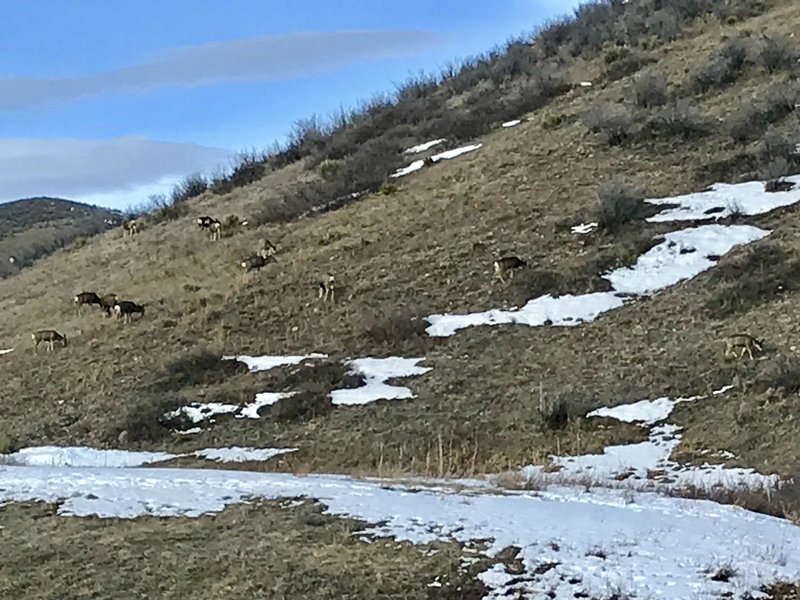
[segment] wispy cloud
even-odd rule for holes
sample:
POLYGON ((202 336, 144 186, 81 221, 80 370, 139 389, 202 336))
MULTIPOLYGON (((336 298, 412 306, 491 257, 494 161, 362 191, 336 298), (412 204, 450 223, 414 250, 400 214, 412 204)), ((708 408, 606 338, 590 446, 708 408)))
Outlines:
POLYGON ((142 92, 168 86, 191 86, 230 81, 283 79, 331 69, 348 63, 407 55, 423 51, 437 41, 438 34, 424 31, 406 30, 384 31, 360 30, 356 31, 309 32, 257 37, 183 47, 172 51, 147 63, 116 69, 93 75, 67 78, 34 78, 24 77, 0 78, 0 111, 8 111, 48 103, 63 102, 105 93, 142 92))
POLYGON ((111 194, 128 193, 146 186, 184 176, 195 171, 210 171, 218 166, 225 165, 230 154, 228 150, 198 145, 166 142, 137 137, 123 137, 107 140, 47 139, 0 139, 0 201, 37 196, 51 196, 82 200, 111 194))

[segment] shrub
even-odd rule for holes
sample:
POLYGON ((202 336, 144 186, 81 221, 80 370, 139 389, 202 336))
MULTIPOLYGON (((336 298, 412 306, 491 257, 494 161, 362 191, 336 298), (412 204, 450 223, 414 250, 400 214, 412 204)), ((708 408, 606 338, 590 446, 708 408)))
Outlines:
POLYGON ((180 182, 173 187, 170 198, 173 205, 178 204, 187 200, 198 196, 205 192, 208 188, 208 182, 199 172, 186 177, 180 182))
POLYGON ((237 360, 223 360, 219 354, 206 349, 202 349, 187 353, 171 360, 158 372, 153 375, 153 383, 157 388, 162 390, 177 391, 189 386, 204 385, 221 382, 230 376, 248 371, 247 366, 237 360))
POLYGON ((627 107, 614 103, 597 104, 583 115, 583 122, 592 133, 599 134, 606 144, 610 146, 621 145, 633 138, 635 131, 635 117, 627 107))
POLYGON ((363 336, 373 351, 381 351, 399 354, 410 352, 423 353, 430 347, 432 340, 425 332, 427 322, 420 318, 410 309, 380 310, 364 319, 363 336))
POLYGON ((784 356, 778 356, 765 361, 760 371, 754 379, 753 385, 756 390, 763 392, 770 390, 775 390, 786 396, 792 396, 800 392, 800 362, 797 358, 784 356))
POLYGON ((644 218, 658 212, 659 208, 643 203, 643 194, 618 180, 613 180, 600 186, 597 193, 598 203, 596 219, 600 228, 612 232, 616 231, 624 225, 634 220, 644 218))
POLYGON ((667 137, 676 137, 686 141, 696 139, 710 134, 713 129, 712 122, 686 101, 678 101, 662 108, 649 122, 647 126, 651 134, 667 137))
POLYGON ((184 430, 192 426, 192 422, 184 416, 172 418, 168 418, 164 415, 174 411, 181 406, 181 402, 173 396, 166 396, 157 392, 152 394, 139 395, 140 400, 133 404, 127 404, 122 410, 122 416, 111 424, 105 431, 105 438, 109 443, 117 444, 121 433, 126 432, 128 442, 132 443, 145 442, 156 442, 171 434, 172 429, 184 430))
POLYGON ((697 92, 706 92, 713 88, 720 88, 734 83, 738 78, 744 69, 746 64, 748 51, 748 40, 744 38, 735 38, 728 41, 719 49, 711 54, 704 66, 692 77, 692 84, 697 92))
POLYGON ((338 175, 342 167, 343 161, 339 159, 324 159, 318 167, 320 175, 325 179, 331 179, 338 175))
POLYGON ((646 108, 651 108, 663 105, 667 102, 668 96, 668 83, 665 76, 661 73, 656 71, 648 71, 635 76, 633 83, 633 89, 634 101, 639 107, 646 108))
POLYGON ((387 181, 380 185, 379 192, 383 195, 391 195, 395 194, 398 190, 398 186, 394 183, 387 181))
POLYGON ((774 37, 765 37, 760 40, 755 57, 757 64, 765 68, 768 72, 773 73, 783 70, 793 70, 797 68, 800 57, 800 53, 796 44, 790 39, 782 36, 774 37))
POLYGON ((606 70, 606 76, 608 80, 615 81, 634 74, 646 66, 657 61, 648 54, 636 51, 628 53, 624 56, 609 64, 606 70))

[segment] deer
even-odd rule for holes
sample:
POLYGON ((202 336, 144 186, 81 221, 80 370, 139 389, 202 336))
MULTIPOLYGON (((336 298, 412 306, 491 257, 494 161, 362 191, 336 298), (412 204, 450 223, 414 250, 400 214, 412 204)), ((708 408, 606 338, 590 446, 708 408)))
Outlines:
POLYGON ((324 302, 329 301, 335 301, 335 292, 336 288, 334 275, 329 274, 326 280, 318 281, 318 298, 324 302))
POLYGON ((269 240, 263 237, 262 242, 262 248, 260 249, 258 254, 264 258, 276 255, 277 253, 277 247, 269 240))
POLYGON ((47 330, 41 330, 34 332, 31 334, 34 344, 34 349, 38 354, 38 348, 40 343, 45 342, 48 352, 53 351, 55 342, 60 342, 63 347, 67 347, 67 338, 66 334, 63 335, 54 330, 49 329, 47 330))
POLYGON ((501 282, 506 283, 504 275, 508 275, 509 279, 513 279, 514 270, 527 266, 527 263, 518 257, 519 256, 506 256, 495 260, 493 264, 495 277, 499 278, 501 282))
POLYGON ((106 294, 101 297, 99 304, 101 308, 105 313, 106 317, 110 317, 118 298, 117 294, 112 293, 106 294))
POLYGON ((727 337, 725 341, 726 345, 724 353, 724 357, 742 359, 746 353, 752 361, 753 357, 753 349, 759 352, 763 351, 764 340, 756 338, 746 333, 738 333, 727 337), (741 349, 740 353, 737 357, 736 350, 741 349))
POLYGON ((138 313, 143 317, 145 313, 145 308, 144 306, 131 301, 119 300, 114 304, 113 309, 118 320, 122 316, 123 324, 130 322, 132 319, 132 315, 138 313))
POLYGON ((208 232, 211 241, 215 241, 219 239, 221 233, 222 225, 217 219, 209 216, 202 216, 197 219, 197 223, 200 228, 208 232))
POLYGON ((82 305, 90 305, 94 304, 101 305, 101 298, 97 293, 93 292, 82 292, 73 297, 73 301, 76 306, 77 314, 80 314, 82 305))
POLYGON ((257 254, 244 258, 239 265, 244 269, 243 276, 243 281, 245 280, 250 272, 259 270, 272 262, 278 262, 272 255, 265 256, 261 254, 257 254))
POLYGON ((123 238, 137 234, 139 230, 139 225, 135 219, 130 219, 122 224, 123 232, 123 238))

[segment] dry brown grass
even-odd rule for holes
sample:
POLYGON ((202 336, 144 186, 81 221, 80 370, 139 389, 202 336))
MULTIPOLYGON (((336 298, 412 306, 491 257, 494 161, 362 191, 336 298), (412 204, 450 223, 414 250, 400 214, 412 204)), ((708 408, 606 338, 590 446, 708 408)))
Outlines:
MULTIPOLYGON (((631 260, 657 235, 678 226, 653 226, 634 221, 616 236, 575 236, 563 224, 589 220, 600 183, 618 176, 652 196, 694 192, 701 182, 689 179, 696 166, 738 152, 722 127, 689 145, 675 139, 635 141, 625 148, 605 148, 577 118, 590 104, 624 98, 629 80, 603 81, 603 61, 579 61, 571 78, 593 78, 598 84, 558 98, 547 111, 564 117, 556 131, 534 119, 484 137, 480 151, 432 166, 406 178, 393 195, 374 194, 334 212, 286 223, 254 226, 210 244, 192 221, 199 214, 250 216, 315 176, 298 164, 270 174, 257 183, 223 196, 205 195, 189 202, 190 214, 181 220, 151 226, 130 240, 115 231, 69 253, 61 252, 6 282, 0 292, 0 341, 18 350, 1 358, 6 375, 0 385, 4 423, 17 444, 62 443, 112 444, 121 410, 166 392, 155 375, 199 352, 272 354, 326 352, 334 359, 371 354, 425 355, 432 372, 406 382, 418 396, 413 400, 318 411, 312 402, 301 418, 248 420, 221 419, 209 430, 190 440, 165 436, 133 445, 180 450, 218 443, 301 447, 282 468, 366 472, 378 470, 436 471, 440 438, 447 454, 454 439, 448 472, 490 471, 512 467, 554 452, 592 452, 641 434, 625 427, 606 429, 580 419, 556 431, 542 424, 538 407, 539 384, 550 395, 566 395, 580 410, 663 395, 694 394, 725 383, 730 372, 720 368, 719 335, 742 328, 759 332, 788 349, 800 333, 793 292, 717 322, 703 310, 717 289, 708 274, 577 328, 481 328, 462 331, 453 338, 431 339, 419 333, 420 318, 432 313, 477 310, 518 304, 532 293, 586 292, 601 287, 600 272, 631 260), (124 327, 93 312, 76 317, 68 299, 82 289, 113 293, 149 304, 145 318, 124 327), (531 279, 506 287, 491 281, 491 259, 507 251, 521 255, 531 266, 531 279), (258 249, 264 236, 279 246, 278 261, 243 283, 237 261, 258 249), (70 335, 70 347, 36 357, 29 346, 29 330, 53 326, 70 335), (346 289, 337 302, 325 304, 316 301, 316 281, 331 272, 346 289)), ((745 436, 727 436, 735 425, 736 411, 707 412, 685 424, 687 434, 733 451, 748 465, 787 471, 795 467, 797 425, 760 409, 758 395, 743 391, 742 401, 752 413, 745 436), (758 435, 780 431, 778 445, 758 435)), ((722 40, 744 27, 788 33, 800 10, 788 2, 768 14, 739 25, 698 24, 691 36, 651 50, 657 68, 672 82, 682 82, 722 40)), ((178 401, 250 401, 255 392, 269 390, 270 376, 241 373, 217 379, 187 381, 167 392, 178 401)), ((770 76, 754 70, 724 92, 695 97, 697 109, 714 121, 728 117, 735 100, 770 85, 770 76)), ((790 210, 748 221, 777 229, 769 241, 789 253, 800 244, 800 230, 792 224, 790 210)), ((313 391, 324 396, 330 383, 321 382, 313 391)))
POLYGON ((461 548, 458 544, 437 543, 422 547, 389 539, 365 543, 355 534, 364 527, 363 522, 321 515, 321 506, 308 502, 290 509, 280 507, 284 502, 260 502, 226 509, 222 513, 199 518, 145 519, 128 520, 60 517, 53 515, 53 505, 19 504, 0 507, 0 524, 4 537, 21 541, 14 544, 0 544, 0 596, 7 599, 102 598, 142 597, 215 599, 220 598, 267 598, 371 599, 375 598, 418 599, 432 598, 429 584, 438 578, 443 585, 436 589, 436 598, 459 600, 481 598, 485 589, 474 576, 486 567, 487 561, 480 561, 465 569, 460 566, 461 548))

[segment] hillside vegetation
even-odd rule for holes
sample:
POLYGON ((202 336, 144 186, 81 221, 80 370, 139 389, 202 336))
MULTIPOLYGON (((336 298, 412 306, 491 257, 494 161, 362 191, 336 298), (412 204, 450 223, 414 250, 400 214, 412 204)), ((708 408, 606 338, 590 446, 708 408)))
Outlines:
POLYGON ((24 199, 0 204, 0 278, 7 277, 30 265, 35 261, 46 256, 57 249, 73 243, 83 244, 87 238, 120 225, 122 220, 120 212, 62 199, 41 197, 24 199))
MULTIPOLYGON (((584 417, 589 410, 648 398, 690 396, 734 385, 725 395, 677 407, 672 418, 684 431, 677 452, 683 462, 711 460, 709 453, 730 452, 718 461, 786 476, 800 472, 800 315, 798 253, 800 229, 796 205, 753 218, 735 214, 727 219, 772 230, 767 238, 731 252, 706 273, 578 327, 474 327, 442 339, 425 334, 426 315, 518 306, 539 294, 577 294, 606 289, 600 274, 634 260, 680 223, 647 223, 639 199, 697 192, 716 182, 765 181, 800 172, 799 6, 792 0, 684 0, 668 3, 645 1, 589 3, 575 17, 551 24, 537 34, 436 74, 408 81, 394 97, 380 97, 328 123, 315 118, 299 124, 287 146, 241 156, 235 168, 208 181, 195 176, 142 220, 142 232, 128 239, 118 228, 56 252, 4 281, 0 289, 0 348, 15 348, 0 358, 0 437, 8 448, 48 444, 77 444, 184 452, 217 445, 292 447, 299 451, 246 468, 379 475, 471 475, 546 463, 548 455, 599 452, 607 445, 645 439, 638 426, 584 417), (414 399, 334 407, 328 392, 354 384, 341 359, 390 355, 425 358, 428 374, 406 380, 414 399), (178 435, 162 415, 189 402, 246 403, 263 391, 299 391, 297 396, 262 409, 258 420, 221 416, 196 435, 178 435), (77 314, 71 297, 89 289, 146 304, 146 315, 125 326, 90 307, 77 314), (221 355, 302 354, 327 353, 312 365, 254 373, 221 355), (767 340, 762 360, 724 361, 723 337, 744 330, 767 340), (202 215, 244 217, 250 223, 210 243, 195 221, 202 215), (472 153, 430 164, 403 178, 389 175, 410 162, 469 142, 483 145, 472 153), (507 287, 492 280, 492 261, 503 254, 518 254, 529 264, 507 287), (240 261, 259 250, 265 237, 278 246, 277 261, 243 279, 240 261), (68 347, 35 353, 30 331, 51 327, 69 335, 68 347), (336 302, 317 301, 317 284, 333 273, 340 288, 336 302), (441 137, 448 141, 413 157, 402 150, 441 137), (574 235, 569 226, 594 221, 601 226, 589 236, 574 235)), ((319 529, 280 530, 288 540, 325 538, 321 553, 360 556, 336 525, 320 520, 319 529)), ((450 551, 431 562, 414 563, 400 597, 439 597, 426 587, 431 571, 456 569, 450 551)), ((209 516, 171 532, 187 541, 217 533, 209 516)), ((164 550, 175 563, 196 564, 205 554, 185 543, 164 550)), ((233 538, 247 533, 241 508, 220 520, 233 538)), ((51 520, 37 526, 30 556, 39 560, 51 520)), ((162 524, 144 520, 125 526, 125 535, 148 535, 162 524)), ((284 558, 285 573, 306 573, 307 564, 301 552, 284 558)), ((27 531, 25 511, 5 508, 10 530, 27 531)), ((797 518, 800 498, 781 499, 776 513, 797 518)), ((120 530, 97 526, 86 535, 105 544, 120 530)), ((254 593, 244 576, 225 590, 241 597, 254 593)), ((257 545, 248 554, 270 564, 271 550, 257 545)), ((113 584, 123 589, 126 575, 109 563, 113 584)), ((375 587, 363 585, 348 597, 374 597, 375 587)), ((286 597, 298 596, 298 579, 286 579, 286 597)), ((278 529, 270 507, 257 521, 278 529)), ((165 582, 174 597, 182 597, 183 583, 165 582)), ((320 597, 341 597, 335 584, 320 597)))

